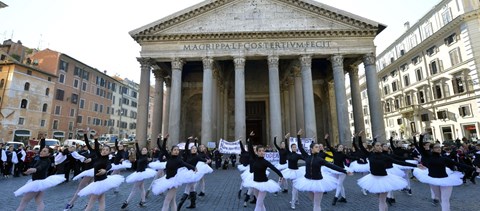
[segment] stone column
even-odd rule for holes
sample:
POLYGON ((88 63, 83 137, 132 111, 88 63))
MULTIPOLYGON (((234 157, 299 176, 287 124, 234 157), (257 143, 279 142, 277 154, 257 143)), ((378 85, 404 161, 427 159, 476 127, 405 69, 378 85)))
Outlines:
POLYGON ((137 59, 141 66, 141 73, 138 102, 138 106, 137 110, 138 112, 136 128, 136 138, 138 141, 140 147, 145 147, 147 143, 148 120, 149 104, 150 82, 150 74, 152 62, 152 58, 144 58, 142 57, 137 59))
POLYGON ((310 138, 311 137, 316 137, 317 133, 316 132, 316 118, 315 111, 314 98, 311 68, 312 59, 310 55, 303 55, 300 59, 301 63, 302 83, 303 95, 303 99, 305 132, 306 137, 310 138))
POLYGON ((297 100, 295 94, 295 89, 294 80, 293 78, 289 78, 289 85, 288 83, 289 89, 289 95, 290 107, 289 105, 290 113, 290 132, 293 138, 295 136, 297 132, 298 131, 296 121, 297 123, 296 106, 296 102, 297 100))
POLYGON ((150 147, 151 149, 157 147, 156 140, 157 136, 162 132, 163 108, 163 97, 164 77, 162 71, 163 70, 155 70, 153 71, 155 78, 155 83, 154 102, 153 107, 152 126, 152 133, 150 137, 151 138, 150 147))
POLYGON ((290 110, 290 103, 289 99, 290 97, 289 90, 289 86, 288 81, 283 87, 283 93, 282 91, 283 97, 283 103, 284 101, 283 108, 283 113, 285 125, 284 126, 284 130, 282 135, 288 133, 294 134, 295 132, 291 130, 290 110))
POLYGON ((364 131, 362 135, 362 140, 366 140, 365 134, 365 124, 363 112, 363 108, 362 103, 360 87, 359 82, 358 67, 356 66, 351 66, 349 72, 350 84, 352 101, 353 113, 354 120, 355 134, 357 134, 361 131, 364 131))
POLYGON ((170 94, 171 86, 171 82, 169 78, 165 78, 165 90, 164 101, 163 114, 162 133, 164 136, 168 134, 169 122, 170 101, 170 94))
POLYGON ((213 123, 212 119, 213 93, 213 72, 212 68, 214 61, 212 58, 205 57, 207 58, 203 58, 203 79, 202 102, 202 122, 201 137, 201 141, 204 142, 212 141, 212 129, 213 123))
POLYGON ((184 63, 183 59, 177 58, 172 59, 172 79, 171 86, 170 107, 169 128, 169 132, 170 136, 169 139, 171 144, 175 144, 179 143, 180 139, 180 133, 181 103, 181 99, 182 77, 182 71, 184 63))
POLYGON ((366 79, 367 85, 367 90, 369 105, 370 115, 371 121, 372 137, 377 138, 377 140, 381 142, 385 142, 386 140, 384 118, 384 113, 381 105, 380 96, 380 91, 378 85, 378 80, 377 75, 376 64, 375 63, 376 59, 373 53, 368 54, 364 55, 363 62, 364 62, 366 79))
POLYGON ((294 67, 294 87, 295 91, 294 93, 295 97, 295 101, 296 115, 295 113, 296 118, 296 122, 297 130, 302 129, 305 131, 304 109, 304 103, 303 96, 304 98, 302 87, 302 79, 300 69, 300 67, 294 67))
POLYGON ((339 143, 341 144, 350 143, 351 139, 350 127, 348 115, 348 108, 346 96, 345 85, 345 74, 343 64, 343 60, 344 60, 342 55, 335 55, 330 58, 332 64, 334 79, 335 96, 336 102, 337 120, 337 124, 339 131, 339 143))
POLYGON ((246 140, 246 124, 245 92, 245 61, 246 61, 244 57, 234 57, 235 71, 235 141, 243 137, 242 140, 246 140))
POLYGON ((273 143, 273 138, 277 136, 277 139, 282 140, 282 130, 281 107, 280 95, 279 70, 279 60, 278 56, 268 56, 269 78, 269 97, 270 103, 269 101, 270 113, 270 130, 271 128, 270 136, 271 134, 269 145, 271 146, 273 143))

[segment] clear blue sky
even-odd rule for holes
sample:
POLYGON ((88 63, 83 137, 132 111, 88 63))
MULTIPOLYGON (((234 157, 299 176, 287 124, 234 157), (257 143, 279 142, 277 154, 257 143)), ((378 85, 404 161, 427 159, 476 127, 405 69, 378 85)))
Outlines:
MULTIPOLYGON (((140 46, 129 36, 128 32, 198 3, 203 0, 144 0, 130 1, 106 0, 1 0, 9 6, 0 10, 0 41, 11 38, 15 41, 20 40, 26 46, 40 49, 49 48, 69 55, 87 64, 100 70, 106 70, 109 75, 119 74, 122 78, 126 77, 139 83, 139 65, 135 58, 139 56, 140 46)), ((389 27, 376 38, 375 43, 378 47, 377 52, 381 52, 404 32, 404 23, 409 20, 412 25, 438 3, 441 0, 317 0, 317 1, 384 24, 389 27)))

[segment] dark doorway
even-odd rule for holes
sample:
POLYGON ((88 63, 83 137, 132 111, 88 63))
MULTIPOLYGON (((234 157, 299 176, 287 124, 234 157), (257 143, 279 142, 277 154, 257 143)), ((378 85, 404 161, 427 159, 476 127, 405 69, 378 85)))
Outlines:
POLYGON ((251 131, 255 131, 255 136, 254 140, 252 140, 254 145, 265 145, 266 141, 266 135, 265 131, 266 127, 265 125, 266 119, 266 115, 265 102, 263 101, 248 101, 250 102, 246 102, 246 132, 247 132, 246 136, 247 138, 251 131))

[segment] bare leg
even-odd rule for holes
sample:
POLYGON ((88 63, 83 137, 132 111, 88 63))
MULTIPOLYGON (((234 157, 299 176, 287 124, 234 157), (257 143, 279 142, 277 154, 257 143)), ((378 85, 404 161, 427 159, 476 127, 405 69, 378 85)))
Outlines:
POLYGON ((29 193, 25 193, 22 198, 19 206, 17 209, 17 211, 24 211, 29 202, 36 196, 38 192, 27 192, 29 193))
POLYGON ((83 177, 80 182, 74 195, 70 201, 69 204, 72 205, 74 204, 78 197, 78 194, 80 191, 82 189, 92 182, 93 178, 94 177, 83 177))
POLYGON ((344 186, 343 184, 346 177, 346 174, 340 174, 342 175, 337 175, 337 183, 338 181, 337 185, 335 197, 341 197, 339 196, 345 197, 345 191, 344 186))
POLYGON ((98 199, 98 195, 90 195, 90 198, 86 208, 85 207, 85 211, 91 211, 93 208, 94 204, 98 199))
MULTIPOLYGON (((153 180, 154 181, 157 179, 162 177, 163 175, 163 170, 158 170, 156 175, 155 176, 153 180)), ((149 187, 148 190, 149 191, 151 191, 153 183, 154 182, 152 182, 149 187)))
POLYGON ((38 194, 36 194, 35 198, 35 202, 37 206, 37 211, 43 211, 45 209, 45 205, 43 201, 44 192, 42 191, 43 192, 38 192, 38 194))
MULTIPOLYGON (((162 211, 168 211, 171 204, 175 196, 177 189, 175 188, 171 188, 173 189, 168 190, 167 195, 165 197, 162 208, 162 211)), ((172 207, 173 209, 173 204, 172 207)))
POLYGON ((313 199, 314 197, 313 204, 314 202, 313 209, 315 211, 321 211, 321 203, 323 196, 323 192, 314 192, 313 195, 314 195, 313 199))
POLYGON ((101 194, 98 198, 99 204, 99 211, 105 211, 105 194, 101 194))
POLYGON ((450 199, 453 188, 452 186, 447 186, 443 187, 440 187, 441 206, 442 211, 450 211, 450 199))
POLYGON ((140 185, 139 187, 140 182, 135 182, 134 186, 132 187, 131 194, 130 192, 128 199, 127 197, 126 203, 130 203, 129 202, 132 198, 136 192, 138 188, 139 189, 140 189, 140 185))
POLYGON ((438 186, 430 185, 431 193, 432 191, 434 198, 432 199, 440 199, 441 195, 440 186, 438 186))
POLYGON ((258 191, 257 200, 256 206, 255 207, 255 211, 262 211, 266 210, 265 206, 264 205, 264 199, 266 195, 266 192, 262 191, 258 191))
POLYGON ((140 195, 141 193, 140 197, 141 195, 141 202, 145 202, 146 194, 144 186, 144 181, 137 182, 139 183, 140 195))
POLYGON ((387 211, 388 209, 388 207, 386 203, 386 198, 388 193, 386 192, 384 193, 380 193, 378 194, 379 198, 379 211, 387 211))

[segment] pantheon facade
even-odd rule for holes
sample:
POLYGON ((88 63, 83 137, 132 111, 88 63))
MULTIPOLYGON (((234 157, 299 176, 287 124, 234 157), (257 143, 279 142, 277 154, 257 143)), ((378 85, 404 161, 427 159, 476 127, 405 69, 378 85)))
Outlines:
POLYGON ((365 67, 370 111, 373 136, 385 141, 385 129, 375 62, 375 48, 373 40, 385 27, 381 24, 312 0, 208 0, 129 32, 134 40, 141 45, 139 61, 141 65, 141 78, 138 108, 137 139, 144 142, 150 134, 153 139, 160 133, 170 135, 170 144, 181 142, 191 135, 198 136, 202 143, 217 141, 221 138, 228 140, 244 139, 251 130, 255 131, 257 144, 272 145, 274 137, 281 139, 289 132, 294 136, 299 129, 304 129, 304 137, 315 137, 321 142, 325 134, 329 134, 334 143, 351 143, 352 133, 364 130, 363 111, 361 103, 357 68, 362 62, 365 67), (345 84, 345 74, 350 75, 351 90, 353 94, 352 105, 354 109, 355 131, 350 131, 345 84), (155 83, 152 122, 148 123, 149 107, 150 77, 153 72, 155 83), (150 123, 152 134, 146 133, 150 123))

